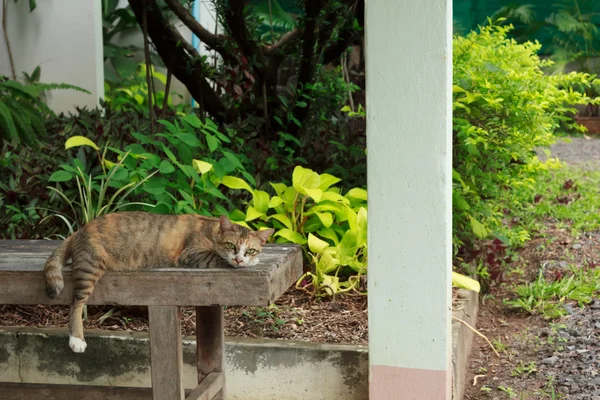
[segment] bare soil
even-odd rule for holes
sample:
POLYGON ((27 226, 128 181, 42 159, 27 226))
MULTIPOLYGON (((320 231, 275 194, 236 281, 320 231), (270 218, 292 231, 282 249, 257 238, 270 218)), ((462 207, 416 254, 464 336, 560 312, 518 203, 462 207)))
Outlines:
MULTIPOLYGON (((368 335, 367 300, 366 296, 340 296, 329 299, 316 299, 292 288, 279 299, 274 306, 261 308, 251 307, 225 307, 225 335, 233 337, 268 338, 333 343, 366 344, 368 335)), ((94 328, 109 330, 128 330, 140 332, 148 332, 148 316, 146 307, 128 307, 88 306, 88 317, 85 325, 87 329, 94 328)), ((68 325, 68 306, 25 306, 5 305, 0 307, 0 326, 64 327, 68 325)), ((195 317, 193 308, 185 307, 182 310, 182 328, 185 335, 193 335, 195 331, 195 317)))

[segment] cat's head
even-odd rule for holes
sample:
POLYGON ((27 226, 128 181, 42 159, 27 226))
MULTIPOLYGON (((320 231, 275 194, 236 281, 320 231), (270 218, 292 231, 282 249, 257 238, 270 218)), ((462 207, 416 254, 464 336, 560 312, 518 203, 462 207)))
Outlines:
POLYGON ((216 242, 216 251, 222 257, 234 268, 253 267, 259 262, 259 255, 268 238, 273 234, 274 229, 267 229, 259 231, 253 231, 240 225, 232 223, 227 217, 221 215, 219 231, 216 242))

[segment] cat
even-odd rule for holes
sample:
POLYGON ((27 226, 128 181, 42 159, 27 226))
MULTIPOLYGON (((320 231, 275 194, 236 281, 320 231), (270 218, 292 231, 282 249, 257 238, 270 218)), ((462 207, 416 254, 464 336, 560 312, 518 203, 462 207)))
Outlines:
POLYGON ((61 243, 45 262, 44 271, 47 297, 56 298, 64 286, 62 270, 67 260, 72 259, 73 295, 69 316, 69 346, 76 353, 83 353, 87 347, 83 333, 82 311, 97 282, 106 271, 132 271, 142 269, 171 268, 221 268, 226 267, 243 268, 255 266, 263 246, 275 230, 271 229, 255 231, 231 222, 227 217, 213 218, 196 215, 167 215, 142 212, 120 212, 105 215, 91 221, 61 243))

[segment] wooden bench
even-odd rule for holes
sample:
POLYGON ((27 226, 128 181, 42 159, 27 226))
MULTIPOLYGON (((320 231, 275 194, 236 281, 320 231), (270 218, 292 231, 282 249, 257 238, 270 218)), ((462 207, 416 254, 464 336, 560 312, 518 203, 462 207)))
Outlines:
MULTIPOLYGON (((266 306, 271 304, 289 288, 302 274, 302 249, 296 245, 266 245, 260 256, 260 265, 246 269, 166 269, 131 272, 107 272, 98 283, 87 304, 96 305, 115 305, 148 306, 151 364, 152 396, 153 400, 196 400, 223 399, 225 390, 225 378, 223 372, 224 346, 223 306, 266 306), (197 365, 198 377, 198 386, 186 394, 182 381, 183 363, 179 306, 196 306, 197 365)), ((57 299, 51 300, 46 297, 44 290, 43 267, 46 259, 59 241, 46 241, 6 240, 0 242, 0 304, 71 304, 72 286, 71 271, 67 268, 63 271, 65 288, 57 299)), ((33 398, 43 392, 50 398, 63 398, 55 394, 61 391, 68 398, 73 398, 71 393, 85 392, 87 388, 79 387, 70 391, 62 385, 57 385, 53 395, 51 385, 0 384, 0 393, 12 399, 33 398)), ((91 399, 107 398, 149 398, 148 390, 133 388, 105 388, 88 386, 91 399)), ((70 352, 67 333, 65 335, 64 352, 70 352)))

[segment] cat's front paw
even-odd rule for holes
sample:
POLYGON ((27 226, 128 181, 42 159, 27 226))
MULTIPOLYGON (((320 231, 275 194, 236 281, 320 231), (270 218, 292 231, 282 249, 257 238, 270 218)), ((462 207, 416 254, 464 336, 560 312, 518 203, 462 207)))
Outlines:
POLYGON ((87 346, 86 342, 83 340, 70 335, 69 338, 69 345, 73 352, 78 353, 83 353, 85 350, 87 346))

